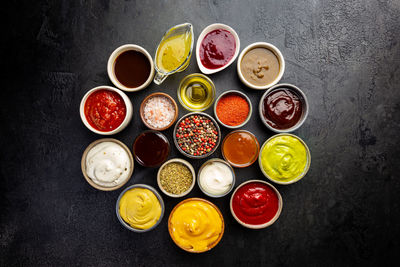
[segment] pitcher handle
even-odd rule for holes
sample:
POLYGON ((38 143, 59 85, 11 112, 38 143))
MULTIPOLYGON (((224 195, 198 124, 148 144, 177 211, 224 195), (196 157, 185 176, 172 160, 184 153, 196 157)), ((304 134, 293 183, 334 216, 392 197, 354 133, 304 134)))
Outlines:
POLYGON ((158 85, 159 85, 166 79, 168 75, 158 72, 155 75, 154 79, 154 83, 158 85))

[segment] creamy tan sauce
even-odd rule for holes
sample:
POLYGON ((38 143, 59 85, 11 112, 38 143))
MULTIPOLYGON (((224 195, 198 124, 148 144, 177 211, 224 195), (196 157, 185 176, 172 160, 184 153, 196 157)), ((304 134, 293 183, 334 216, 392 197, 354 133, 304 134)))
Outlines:
POLYGON ((276 55, 270 50, 266 48, 262 48, 258 47, 250 50, 243 56, 241 63, 241 71, 244 77, 248 82, 257 86, 263 86, 269 84, 274 81, 277 77, 279 73, 280 67, 279 61, 276 55))

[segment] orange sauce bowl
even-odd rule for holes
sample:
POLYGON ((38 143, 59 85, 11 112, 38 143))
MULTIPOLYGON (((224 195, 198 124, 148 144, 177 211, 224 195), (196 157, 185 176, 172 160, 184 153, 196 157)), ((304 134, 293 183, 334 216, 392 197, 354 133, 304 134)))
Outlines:
MULTIPOLYGON (((225 226, 224 221, 222 214, 216 205, 205 199, 199 198, 189 198, 184 200, 177 204, 171 212, 168 221, 168 228, 171 238, 177 246, 186 251, 192 253, 202 253, 210 250, 216 246, 220 241, 224 233, 225 226), (191 242, 180 241, 174 233, 176 228, 180 225, 181 221, 176 222, 177 218, 174 218, 175 213, 182 212, 182 209, 185 209, 189 211, 194 211, 190 214, 185 214, 184 218, 191 221, 191 224, 183 223, 184 227, 194 227, 196 230, 190 229, 181 229, 183 232, 183 234, 181 230, 179 237, 181 237, 185 234, 184 230, 187 230, 186 234, 192 234, 193 232, 192 238, 200 238, 203 234, 208 238, 210 236, 203 232, 205 231, 204 225, 199 225, 202 220, 214 219, 215 212, 217 213, 216 217, 220 220, 221 227, 219 231, 218 237, 206 246, 201 249, 196 249, 194 245, 185 245, 182 243, 189 243, 191 242), (196 202, 202 204, 200 205, 205 205, 206 209, 212 212, 211 216, 204 217, 207 212, 195 212, 196 206, 196 202), (189 205, 193 203, 194 205, 191 207, 182 207, 184 204, 189 205), (191 218, 191 215, 195 216, 192 221, 191 218), (198 224, 194 226, 193 224, 198 224)), ((207 223, 211 223, 208 220, 207 223)))
POLYGON ((254 134, 248 131, 244 130, 237 130, 228 134, 224 139, 222 143, 222 152, 223 158, 233 166, 238 168, 242 168, 247 167, 253 164, 257 160, 260 150, 260 146, 258 141, 254 134))

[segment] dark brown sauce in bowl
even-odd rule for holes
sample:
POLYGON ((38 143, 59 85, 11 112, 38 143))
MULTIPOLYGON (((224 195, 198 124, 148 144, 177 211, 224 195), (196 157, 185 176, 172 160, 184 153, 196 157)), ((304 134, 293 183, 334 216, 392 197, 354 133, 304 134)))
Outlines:
POLYGON ((155 167, 159 166, 166 161, 169 155, 170 151, 170 145, 168 139, 162 133, 155 131, 149 130, 142 133, 136 138, 133 147, 133 153, 135 158, 141 166, 150 167, 155 167))
POLYGON ((262 105, 262 113, 265 121, 272 127, 276 129, 283 130, 288 129, 296 125, 300 120, 302 116, 303 110, 303 99, 299 95, 289 88, 281 87, 274 90, 267 95, 264 99, 262 105))
POLYGON ((150 75, 151 71, 151 64, 148 57, 139 51, 133 50, 123 51, 115 60, 114 67, 114 72, 117 79, 120 83, 126 87, 131 88, 135 88, 140 86, 146 82, 150 75))

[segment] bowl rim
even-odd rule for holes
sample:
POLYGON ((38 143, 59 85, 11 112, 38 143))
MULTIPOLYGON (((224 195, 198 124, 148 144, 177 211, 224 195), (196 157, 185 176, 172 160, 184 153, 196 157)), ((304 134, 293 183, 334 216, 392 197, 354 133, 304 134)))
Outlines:
POLYGON ((224 159, 226 161, 231 165, 234 167, 239 168, 244 168, 252 165, 258 159, 260 151, 260 145, 258 140, 256 136, 251 132, 247 130, 241 129, 237 129, 227 134, 223 140, 221 146, 221 152, 224 159), (224 144, 228 137, 235 133, 240 133, 238 132, 243 132, 249 134, 255 140, 257 147, 257 154, 252 161, 247 164, 236 164, 227 159, 224 152, 224 144))
POLYGON ((201 72, 205 74, 212 74, 221 71, 229 66, 235 61, 239 54, 240 48, 240 39, 236 31, 231 27, 225 24, 219 23, 214 23, 205 27, 199 35, 196 45, 196 56, 197 64, 201 72), (200 47, 203 40, 206 35, 210 32, 217 29, 221 29, 229 31, 234 37, 235 38, 236 46, 235 52, 233 56, 229 61, 228 63, 221 67, 216 69, 209 69, 204 66, 201 62, 199 52, 200 54, 200 47))
POLYGON ((138 233, 142 233, 147 232, 152 230, 158 226, 162 220, 165 212, 165 205, 163 200, 161 196, 154 187, 151 186, 146 184, 133 184, 124 189, 119 195, 119 196, 116 202, 116 214, 119 221, 125 228, 131 231, 138 233), (150 190, 157 198, 160 203, 161 209, 161 214, 157 222, 151 227, 147 229, 137 229, 131 226, 123 220, 119 212, 119 204, 122 197, 126 192, 135 188, 142 188, 150 190))
POLYGON ((265 92, 262 96, 259 102, 259 115, 264 125, 270 130, 276 133, 287 133, 295 131, 301 127, 305 121, 308 116, 309 110, 309 105, 308 100, 304 92, 298 87, 292 84, 286 83, 281 83, 273 86, 266 91, 265 92), (264 117, 263 112, 263 103, 266 97, 274 91, 281 89, 279 88, 284 88, 288 89, 292 91, 300 98, 301 98, 302 106, 302 116, 298 122, 293 126, 289 128, 285 129, 277 129, 268 124, 264 117))
POLYGON ((223 197, 227 195, 232 191, 235 186, 236 182, 236 175, 234 170, 230 164, 226 161, 222 159, 218 158, 212 158, 208 160, 201 165, 198 171, 197 178, 198 176, 197 182, 198 186, 203 193, 208 196, 214 198, 219 198, 223 197), (218 195, 215 195, 208 192, 201 186, 201 180, 200 178, 201 172, 205 166, 213 162, 219 162, 224 164, 228 166, 231 171, 233 176, 232 183, 230 189, 226 192, 222 194, 218 195))
POLYGON ((124 91, 129 92, 134 92, 139 91, 149 86, 153 79, 155 73, 155 69, 153 60, 151 56, 148 51, 144 48, 138 45, 134 44, 126 44, 118 47, 112 52, 108 60, 107 65, 107 70, 108 76, 112 83, 118 88, 124 91), (150 69, 150 74, 147 80, 141 85, 137 87, 131 88, 132 87, 127 87, 120 82, 119 81, 116 76, 114 70, 115 65, 115 61, 119 55, 126 51, 130 51, 131 50, 140 52, 144 54, 149 61, 151 70, 150 69))
POLYGON ((264 176, 272 182, 282 185, 287 185, 295 183, 303 179, 307 173, 310 167, 311 163, 311 154, 309 149, 306 143, 299 137, 293 134, 289 133, 280 133, 272 136, 265 141, 261 147, 258 159, 259 166, 264 176), (299 140, 304 146, 306 150, 306 154, 307 162, 305 167, 301 175, 300 174, 297 178, 287 182, 278 181, 271 178, 265 171, 262 166, 261 158, 262 154, 262 150, 263 150, 266 144, 274 138, 278 137, 280 136, 290 136, 295 138, 299 140))
POLYGON ((200 73, 191 73, 182 78, 182 79, 179 84, 177 91, 178 100, 182 107, 189 111, 194 112, 201 112, 206 110, 214 104, 216 93, 216 88, 214 83, 209 77, 204 74, 200 73), (200 109, 197 109, 191 108, 184 103, 181 97, 180 93, 183 83, 188 79, 195 76, 200 77, 207 81, 211 86, 212 90, 212 99, 208 105, 207 106, 200 109))
POLYGON ((117 133, 123 130, 130 122, 132 118, 133 113, 133 109, 132 104, 128 96, 122 91, 114 87, 103 85, 92 88, 88 91, 83 97, 80 103, 80 116, 83 123, 89 130, 97 134, 104 135, 112 135, 117 133), (111 131, 105 131, 107 132, 100 131, 91 126, 89 122, 87 121, 84 109, 85 109, 85 105, 88 98, 91 94, 97 91, 102 89, 107 90, 114 92, 116 92, 123 100, 126 107, 126 114, 124 119, 120 125, 118 127, 111 131))
POLYGON ((244 93, 237 90, 228 90, 219 95, 217 99, 215 100, 213 109, 216 120, 223 126, 230 129, 236 129, 244 126, 250 119, 252 115, 253 109, 252 111, 252 106, 251 101, 248 96, 244 93), (221 99, 224 96, 229 94, 234 94, 242 96, 246 100, 249 105, 249 113, 246 119, 241 124, 233 126, 228 125, 223 123, 219 118, 217 112, 217 107, 218 103, 221 99))
POLYGON ((248 87, 257 90, 264 90, 269 88, 273 86, 278 83, 281 79, 284 73, 285 69, 285 61, 283 55, 279 49, 274 45, 270 43, 264 42, 256 42, 249 45, 243 49, 239 56, 237 63, 237 72, 239 77, 243 84, 244 84, 248 87), (278 75, 275 79, 275 80, 268 84, 262 86, 258 86, 251 83, 246 80, 243 75, 241 69, 241 63, 244 56, 249 50, 260 47, 265 48, 273 52, 278 59, 280 65, 280 69, 278 75))
POLYGON ((170 143, 168 139, 164 134, 159 131, 148 129, 149 130, 145 130, 139 133, 134 140, 132 147, 132 153, 134 158, 141 166, 146 167, 153 168, 161 166, 167 160, 169 156, 171 151, 171 147, 170 143), (166 158, 160 163, 156 165, 144 165, 138 158, 135 152, 135 144, 139 137, 146 133, 150 133, 151 132, 156 134, 160 134, 162 138, 163 139, 167 142, 168 148, 168 152, 166 158))
POLYGON ((102 138, 94 141, 87 146, 82 155, 81 160, 81 170, 84 177, 87 182, 94 188, 103 191, 112 191, 120 188, 126 184, 132 177, 134 169, 134 160, 131 152, 127 146, 122 142, 116 139, 112 138, 102 138), (87 155, 92 148, 98 144, 102 143, 103 142, 113 142, 119 145, 127 152, 131 166, 131 171, 130 169, 128 177, 126 180, 119 184, 111 187, 108 187, 102 186, 96 183, 87 175, 86 170, 86 159, 87 155))
POLYGON ((222 214, 220 210, 215 204, 210 201, 203 198, 195 197, 191 198, 188 198, 183 200, 174 206, 174 207, 170 213, 168 220, 168 231, 172 240, 177 246, 186 251, 192 253, 202 253, 210 250, 216 246, 221 240, 224 234, 225 228, 225 222, 222 214), (173 236, 171 228, 172 228, 172 224, 171 222, 172 216, 178 207, 185 203, 191 201, 201 201, 206 203, 212 206, 217 212, 220 217, 222 223, 222 227, 221 232, 219 235, 218 239, 211 244, 206 250, 202 251, 196 251, 185 248, 178 244, 175 240, 173 236))
POLYGON ((262 180, 252 179, 242 183, 238 186, 236 188, 232 194, 230 200, 230 210, 232 215, 238 223, 247 228, 252 229, 262 229, 270 226, 276 222, 280 216, 283 206, 283 200, 281 195, 279 191, 271 184, 262 180), (278 198, 278 210, 273 218, 269 221, 263 224, 256 225, 252 224, 249 224, 245 223, 238 218, 235 213, 232 205, 233 199, 239 188, 249 183, 260 183, 265 184, 274 190, 278 198))
POLYGON ((173 137, 174 143, 179 152, 183 155, 189 158, 194 159, 200 159, 205 158, 213 154, 217 149, 220 144, 222 134, 219 126, 215 119, 210 115, 206 113, 202 112, 191 112, 184 115, 178 119, 175 125, 173 133, 173 137), (179 146, 176 137, 177 128, 179 124, 179 122, 188 117, 192 115, 201 115, 206 117, 210 119, 214 124, 217 129, 218 134, 218 138, 217 142, 215 146, 209 153, 199 156, 197 156, 191 155, 183 151, 179 146))
POLYGON ((196 174, 194 169, 192 165, 187 161, 183 159, 179 158, 172 158, 161 165, 157 173, 157 182, 158 186, 163 193, 168 196, 174 198, 179 198, 185 196, 191 192, 196 182, 196 174), (172 163, 176 163, 180 163, 188 167, 192 174, 192 182, 189 188, 184 192, 178 195, 173 194, 168 192, 162 187, 161 183, 161 179, 160 175, 161 171, 167 164, 172 163))
POLYGON ((159 131, 163 131, 169 128, 174 124, 177 119, 178 115, 179 112, 177 103, 175 101, 171 96, 166 93, 160 92, 155 92, 151 94, 146 96, 141 103, 139 112, 142 121, 148 129, 159 131), (158 128, 154 127, 147 123, 144 117, 144 108, 147 101, 151 98, 157 96, 161 96, 165 97, 171 101, 175 109, 174 117, 171 122, 167 125, 161 128, 158 128))

